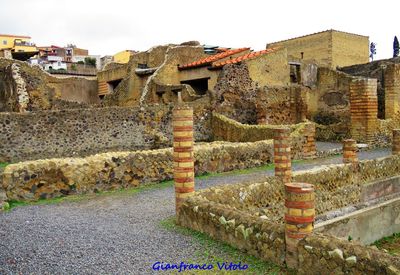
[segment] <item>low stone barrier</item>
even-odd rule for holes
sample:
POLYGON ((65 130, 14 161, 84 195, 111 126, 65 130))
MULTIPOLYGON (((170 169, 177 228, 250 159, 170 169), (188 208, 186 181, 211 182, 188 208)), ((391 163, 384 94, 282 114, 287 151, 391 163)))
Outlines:
MULTIPOLYGON (((104 153, 82 158, 49 159, 23 162, 9 165, 4 169, 2 186, 7 195, 8 200, 36 200, 42 198, 49 198, 71 194, 76 194, 136 186, 147 183, 173 179, 173 155, 172 148, 164 149, 141 151, 104 153)), ((200 144, 196 145, 194 150, 195 160, 195 174, 200 175, 205 173, 220 172, 259 166, 272 162, 273 148, 273 140, 267 140, 250 143, 240 143, 218 142, 200 144)))
MULTIPOLYGON (((283 265, 285 261, 286 250, 285 245, 284 208, 284 186, 279 178, 269 177, 262 183, 249 183, 215 187, 198 191, 183 203, 178 221, 179 224, 208 234, 215 239, 219 239, 262 259, 283 265)), ((398 274, 400 270, 400 258, 362 245, 356 242, 351 242, 319 233, 313 233, 297 243, 293 250, 298 252, 297 271, 301 274, 338 274, 347 272, 353 274, 398 274)), ((318 218, 328 212, 359 203, 362 199, 362 187, 372 181, 393 176, 400 175, 400 156, 390 156, 380 159, 360 161, 355 171, 354 164, 343 164, 320 167, 311 171, 293 172, 292 182, 306 182, 314 185, 315 191, 315 210, 318 218)))
POLYGON ((290 129, 290 142, 292 159, 299 158, 297 159, 315 157, 316 153, 315 144, 315 124, 311 122, 303 122, 298 124, 286 125, 249 125, 240 123, 225 116, 214 112, 212 115, 212 129, 214 140, 220 140, 232 142, 249 142, 269 139, 273 139, 276 131, 284 126, 290 129))

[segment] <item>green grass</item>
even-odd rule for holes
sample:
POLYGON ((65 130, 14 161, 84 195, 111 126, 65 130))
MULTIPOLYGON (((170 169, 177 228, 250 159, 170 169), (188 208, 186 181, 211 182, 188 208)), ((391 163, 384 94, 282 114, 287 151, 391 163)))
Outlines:
POLYGON ((10 164, 11 163, 4 162, 0 162, 0 168, 3 168, 10 164))
POLYGON ((380 249, 383 250, 383 249, 387 250, 388 253, 392 255, 396 255, 396 256, 400 255, 400 233, 395 233, 390 236, 386 237, 385 237, 381 239, 374 242, 373 245, 374 245, 380 249))
MULTIPOLYGON (((160 227, 161 227, 169 231, 173 231, 187 236, 191 236, 194 243, 200 246, 200 249, 196 251, 196 255, 194 259, 185 259, 185 263, 205 263, 214 265, 214 274, 216 271, 220 274, 228 274, 235 273, 234 271, 230 271, 220 272, 217 266, 217 262, 221 263, 226 262, 231 262, 236 263, 241 262, 242 266, 246 264, 250 267, 245 271, 237 271, 236 273, 247 274, 294 274, 293 271, 269 262, 264 261, 253 256, 246 254, 227 244, 219 241, 214 240, 206 234, 176 225, 174 216, 160 222, 160 227)), ((196 272, 196 274, 202 274, 202 272, 196 272)), ((207 272, 203 272, 204 275, 207 272)))

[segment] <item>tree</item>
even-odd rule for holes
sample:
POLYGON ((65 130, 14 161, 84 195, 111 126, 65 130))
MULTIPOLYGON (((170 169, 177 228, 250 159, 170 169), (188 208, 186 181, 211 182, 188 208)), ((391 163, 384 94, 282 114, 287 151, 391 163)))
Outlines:
POLYGON ((376 55, 376 43, 372 42, 370 44, 370 56, 369 56, 373 62, 373 60, 374 55, 376 55))
POLYGON ((394 37, 393 46, 393 57, 397 57, 399 54, 399 48, 400 50, 399 42, 397 36, 394 37))
POLYGON ((84 61, 86 65, 89 65, 96 66, 96 59, 94 58, 89 57, 85 57, 84 61))

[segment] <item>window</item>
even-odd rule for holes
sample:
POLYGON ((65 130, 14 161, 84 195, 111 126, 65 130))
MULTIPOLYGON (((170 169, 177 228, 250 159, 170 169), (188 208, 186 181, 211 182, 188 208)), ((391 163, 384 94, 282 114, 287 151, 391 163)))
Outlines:
POLYGON ((147 64, 143 63, 138 63, 138 68, 141 69, 147 69, 148 68, 147 64))
POLYGON ((209 76, 208 78, 204 78, 198 79, 189 80, 181 81, 181 84, 186 84, 190 85, 193 89, 198 95, 205 95, 208 89, 208 84, 209 76))
POLYGON ((3 40, 3 45, 7 45, 7 40, 3 40))

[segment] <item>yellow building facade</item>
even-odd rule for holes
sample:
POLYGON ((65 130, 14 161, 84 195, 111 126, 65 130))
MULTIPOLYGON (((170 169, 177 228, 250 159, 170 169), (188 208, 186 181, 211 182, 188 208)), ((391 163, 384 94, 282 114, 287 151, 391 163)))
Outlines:
POLYGON ((124 64, 129 62, 130 58, 134 53, 133 51, 129 50, 125 50, 120 52, 119 52, 114 55, 113 57, 113 61, 117 63, 121 63, 124 64))
POLYGON ((329 67, 333 69, 337 67, 342 67, 357 64, 369 63, 369 37, 350 33, 333 30, 328 30, 321 32, 312 34, 286 40, 267 44, 267 48, 279 47, 283 47, 287 48, 288 58, 294 60, 302 60, 310 62, 314 62, 319 65, 329 67))
POLYGON ((0 34, 0 51, 5 52, 11 52, 12 58, 25 61, 38 53, 38 48, 34 44, 30 42, 31 37, 27 36, 9 35, 4 34, 0 34))
POLYGON ((31 37, 27 36, 9 35, 0 34, 0 49, 10 49, 15 52, 35 52, 37 51, 37 47, 33 44, 30 41, 31 37))

